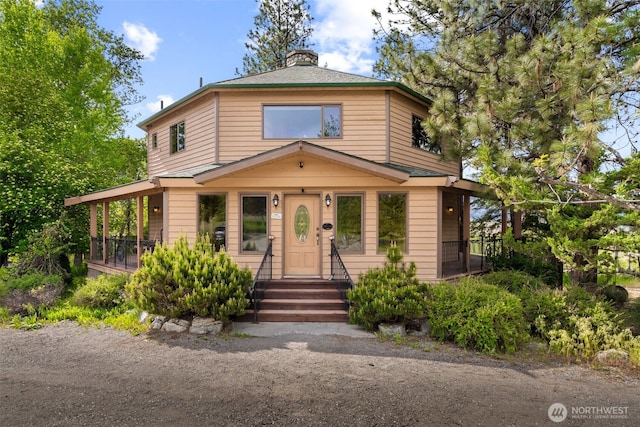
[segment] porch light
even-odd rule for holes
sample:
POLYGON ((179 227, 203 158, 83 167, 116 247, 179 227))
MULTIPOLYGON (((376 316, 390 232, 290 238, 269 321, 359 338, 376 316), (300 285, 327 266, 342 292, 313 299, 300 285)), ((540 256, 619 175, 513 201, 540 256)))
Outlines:
POLYGON ((159 213, 160 211, 160 207, 158 206, 154 206, 152 209, 153 213, 159 213))
POLYGON ((327 194, 325 198, 325 203, 327 207, 330 207, 332 200, 330 194, 327 194))
POLYGON ((273 197, 272 201, 273 205, 273 206, 277 208, 277 207, 279 203, 279 197, 276 193, 273 197))
POLYGON ((453 213, 454 211, 454 207, 452 206, 448 206, 447 208, 447 212, 449 213, 453 213))

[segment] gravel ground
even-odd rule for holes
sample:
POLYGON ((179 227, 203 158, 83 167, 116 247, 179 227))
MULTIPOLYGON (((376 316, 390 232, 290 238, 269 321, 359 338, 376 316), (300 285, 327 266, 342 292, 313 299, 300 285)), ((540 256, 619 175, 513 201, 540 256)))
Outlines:
POLYGON ((413 346, 364 338, 294 334, 266 337, 202 337, 161 333, 139 336, 109 329, 84 328, 72 323, 65 322, 33 331, 0 329, 0 426, 261 426, 402 426, 483 425, 491 426, 576 425, 640 426, 640 381, 614 370, 604 371, 573 365, 566 365, 535 357, 495 359, 443 345, 424 341, 413 346), (555 424, 548 415, 549 406, 555 403, 564 403, 569 415, 563 422, 555 424), (608 414, 617 411, 616 419, 608 414))

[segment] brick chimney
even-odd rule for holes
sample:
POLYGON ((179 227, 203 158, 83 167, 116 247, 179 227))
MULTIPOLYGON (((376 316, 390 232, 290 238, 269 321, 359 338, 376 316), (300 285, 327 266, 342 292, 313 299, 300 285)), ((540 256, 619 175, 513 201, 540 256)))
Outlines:
POLYGON ((299 65, 318 65, 318 54, 311 50, 301 50, 294 50, 288 53, 286 57, 286 63, 287 67, 299 65))

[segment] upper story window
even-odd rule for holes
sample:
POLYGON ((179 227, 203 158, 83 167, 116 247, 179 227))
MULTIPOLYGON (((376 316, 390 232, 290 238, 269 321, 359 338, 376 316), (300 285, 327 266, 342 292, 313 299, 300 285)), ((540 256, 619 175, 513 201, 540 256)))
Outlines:
POLYGON ((157 133, 153 133, 151 138, 152 142, 152 144, 151 144, 153 149, 156 149, 158 145, 157 142, 157 133))
POLYGON ((341 106, 337 105, 269 105, 263 107, 263 138, 268 139, 306 139, 329 138, 338 138, 342 136, 342 127, 341 106))
POLYGON ((172 154, 181 151, 185 149, 185 125, 184 121, 170 127, 170 153, 172 154))
POLYGON ((424 129, 422 125, 423 118, 413 115, 412 118, 412 146, 435 154, 442 154, 442 150, 439 144, 431 140, 424 129))

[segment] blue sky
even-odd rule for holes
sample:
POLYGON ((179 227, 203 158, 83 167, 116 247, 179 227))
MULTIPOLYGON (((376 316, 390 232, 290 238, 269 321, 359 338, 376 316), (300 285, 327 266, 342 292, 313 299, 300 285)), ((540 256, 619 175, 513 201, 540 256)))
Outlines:
MULTIPOLYGON (((102 27, 124 36, 126 43, 144 53, 146 58, 142 65, 142 77, 145 83, 137 89, 146 98, 140 103, 129 108, 131 114, 137 115, 136 123, 158 111, 162 99, 165 106, 197 89, 202 76, 204 84, 212 83, 237 77, 236 69, 242 70, 242 58, 245 53, 244 45, 248 31, 253 28, 253 20, 258 11, 258 5, 255 0, 95 0, 96 4, 103 8, 98 21, 102 27)), ((372 37, 375 20, 371 15, 371 9, 385 11, 389 0, 307 0, 313 20, 312 49, 319 53, 319 64, 337 70, 369 76, 377 56, 372 37)), ((143 131, 133 125, 126 129, 127 136, 144 137, 143 131)))

